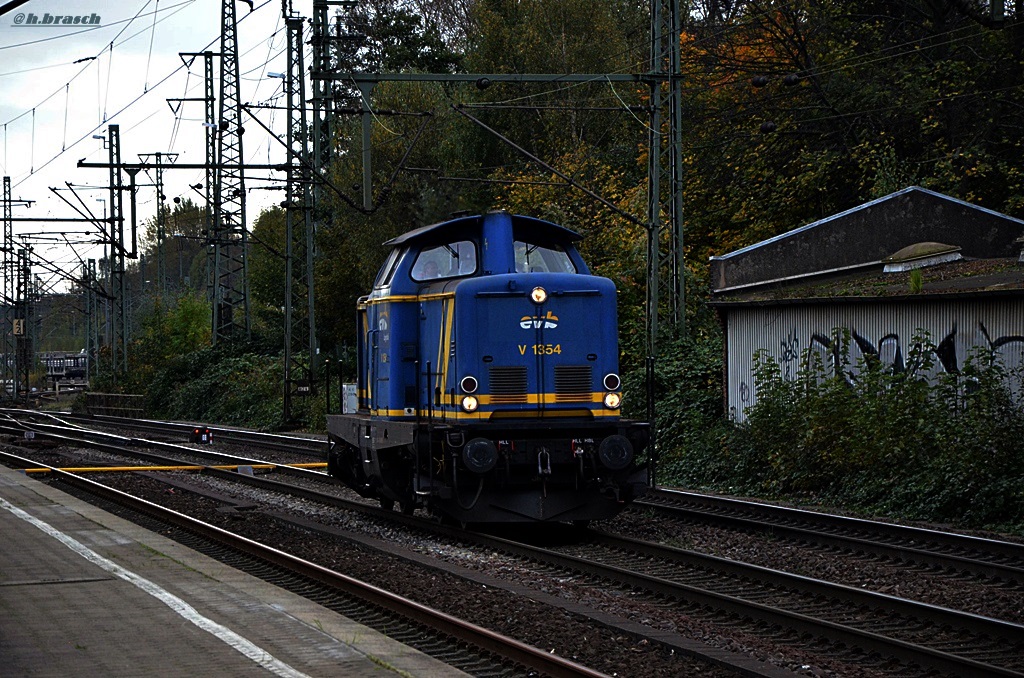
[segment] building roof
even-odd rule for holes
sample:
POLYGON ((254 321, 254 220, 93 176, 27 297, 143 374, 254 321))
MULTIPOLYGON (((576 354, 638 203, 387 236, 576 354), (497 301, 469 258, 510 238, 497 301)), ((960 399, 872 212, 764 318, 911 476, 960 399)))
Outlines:
POLYGON ((871 270, 862 270, 856 273, 795 281, 787 285, 762 285, 715 296, 712 306, 720 307, 820 303, 856 303, 905 300, 939 302, 944 300, 974 296, 995 297, 1007 295, 1019 298, 1024 290, 1024 270, 1014 258, 963 259, 919 269, 921 277, 919 289, 915 289, 910 272, 904 271, 891 273, 883 272, 881 264, 871 270))
POLYGON ((773 299, 897 296, 910 294, 908 271, 882 274, 884 263, 899 251, 920 243, 941 243, 956 251, 964 258, 921 268, 923 286, 912 294, 959 294, 1024 288, 1024 270, 1016 264, 1021 250, 1024 221, 919 187, 908 188, 736 251, 711 258, 711 282, 715 298, 722 301, 766 301, 773 299))

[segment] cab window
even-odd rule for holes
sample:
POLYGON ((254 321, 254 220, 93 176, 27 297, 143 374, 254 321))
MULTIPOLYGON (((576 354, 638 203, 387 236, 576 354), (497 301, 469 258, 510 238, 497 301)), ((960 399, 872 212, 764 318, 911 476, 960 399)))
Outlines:
POLYGON ((426 248, 418 254, 411 271, 412 279, 422 282, 445 278, 470 275, 476 272, 477 268, 476 248, 471 241, 458 241, 439 246, 426 248))
POLYGON ((393 248, 389 254, 384 264, 381 268, 374 283, 374 288, 386 287, 391 281, 395 270, 399 252, 399 248, 393 248))
POLYGON ((548 247, 517 240, 514 244, 515 261, 517 273, 532 273, 539 272, 562 273, 577 273, 576 269, 567 253, 558 245, 548 247))

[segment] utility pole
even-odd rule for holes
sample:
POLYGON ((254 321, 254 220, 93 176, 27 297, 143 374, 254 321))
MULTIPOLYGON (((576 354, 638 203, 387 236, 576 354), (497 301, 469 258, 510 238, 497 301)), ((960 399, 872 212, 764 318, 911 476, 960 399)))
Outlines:
POLYGON ((156 246, 158 289, 161 297, 166 295, 167 288, 166 255, 165 251, 166 231, 166 197, 164 193, 163 170, 163 159, 168 160, 172 165, 177 159, 178 153, 155 153, 139 154, 140 161, 145 162, 150 158, 154 158, 156 196, 157 202, 156 225, 156 246))
POLYGON ((19 377, 22 373, 18 356, 21 345, 20 337, 29 330, 25 320, 24 309, 19 303, 19 294, 21 279, 23 273, 21 264, 22 252, 14 247, 13 222, 18 221, 34 221, 33 219, 17 218, 13 216, 13 205, 30 206, 33 200, 13 200, 10 176, 4 176, 3 181, 3 251, 2 273, 4 281, 2 291, 3 312, 2 317, 3 350, 2 365, 0 365, 0 378, 4 382, 0 387, 0 399, 16 399, 18 393, 17 386, 19 377))
MULTIPOLYGON (((337 108, 334 82, 328 79, 312 78, 312 85, 312 162, 315 172, 322 174, 327 171, 332 155, 335 112, 337 108)), ((332 35, 329 13, 331 7, 351 9, 358 5, 357 0, 314 0, 312 23, 312 71, 316 73, 327 73, 335 70, 337 49, 339 42, 352 39, 357 36, 341 33, 341 26, 337 24, 332 35)), ((323 187, 318 181, 313 183, 313 199, 315 208, 321 204, 323 187)), ((317 221, 326 217, 325 210, 317 210, 317 221)))
POLYGON ((314 389, 313 368, 316 358, 316 341, 314 307, 313 262, 314 254, 312 212, 312 175, 309 169, 309 152, 304 81, 305 73, 303 54, 303 18, 291 15, 285 17, 287 32, 287 70, 285 81, 288 115, 287 143, 288 157, 285 207, 286 213, 285 278, 284 421, 291 421, 293 397, 311 394, 314 389))
POLYGON ((679 0, 655 0, 652 4, 650 72, 649 80, 651 103, 648 162, 648 312, 647 317, 648 355, 655 358, 660 313, 681 333, 685 333, 685 299, 683 245, 682 115, 681 68, 681 22, 679 0), (663 308, 658 301, 662 293, 667 300, 663 308), (668 242, 668 251, 662 251, 662 240, 668 242))
POLYGON ((10 398, 14 398, 17 392, 15 388, 16 376, 15 364, 13 359, 15 354, 15 339, 13 334, 14 316, 13 300, 14 296, 14 277, 15 263, 13 245, 13 234, 11 180, 9 176, 3 176, 3 270, 4 286, 2 291, 3 299, 3 356, 0 374, 4 384, 0 388, 0 398, 8 398, 8 385, 10 385, 10 398))
POLYGON ((204 120, 203 126, 206 131, 206 163, 204 189, 204 195, 206 203, 204 213, 204 228, 203 235, 206 240, 207 256, 206 267, 207 297, 212 309, 215 296, 213 287, 211 283, 214 259, 214 248, 212 242, 214 226, 214 185, 217 181, 215 167, 218 156, 218 140, 216 116, 216 98, 214 92, 213 60, 216 55, 211 52, 203 52, 205 85, 204 120))
POLYGON ((126 298, 123 198, 124 187, 122 177, 119 125, 111 124, 108 128, 109 172, 109 209, 107 223, 109 242, 108 279, 108 293, 111 298, 110 306, 111 316, 108 322, 110 333, 108 340, 111 358, 111 377, 116 381, 118 372, 127 372, 128 325, 126 298))
POLYGON ((686 319, 683 236, 682 104, 681 77, 681 21, 679 0, 653 0, 650 37, 650 86, 651 112, 649 130, 648 169, 647 338, 646 377, 647 418, 650 426, 650 483, 655 486, 659 461, 654 391, 654 368, 658 357, 659 317, 662 313, 680 335, 686 334, 686 319), (662 250, 662 241, 668 242, 668 252, 662 250), (665 306, 661 306, 662 293, 666 298, 665 306))
POLYGON ((212 235, 214 258, 212 282, 213 294, 212 306, 213 324, 212 340, 215 344, 221 340, 250 336, 247 253, 248 242, 245 212, 244 158, 242 145, 241 104, 239 93, 239 73, 235 0, 222 0, 221 81, 218 126, 218 155, 214 186, 214 218, 212 235))
POLYGON ((97 292, 97 272, 95 259, 90 259, 82 265, 82 286, 85 297, 87 322, 86 332, 87 378, 97 377, 99 373, 98 357, 99 349, 99 312, 97 292))
MULTIPOLYGON (((216 122, 216 100, 214 89, 213 59, 221 54, 208 51, 200 53, 181 52, 179 55, 186 67, 190 67, 196 57, 203 57, 205 90, 203 99, 190 98, 182 99, 168 99, 169 102, 204 101, 204 119, 203 126, 206 131, 206 149, 205 180, 203 186, 191 186, 195 189, 202 188, 205 201, 204 218, 204 237, 207 243, 207 298, 212 307, 215 296, 212 273, 215 265, 213 241, 214 221, 214 185, 216 181, 216 169, 218 153, 218 126, 216 122)), ((172 110, 177 111, 172 104, 172 110)))
POLYGON ((34 353, 32 348, 33 294, 31 272, 31 247, 22 247, 17 250, 17 285, 12 333, 16 344, 16 376, 13 386, 15 395, 24 388, 26 403, 29 398, 29 385, 34 353))

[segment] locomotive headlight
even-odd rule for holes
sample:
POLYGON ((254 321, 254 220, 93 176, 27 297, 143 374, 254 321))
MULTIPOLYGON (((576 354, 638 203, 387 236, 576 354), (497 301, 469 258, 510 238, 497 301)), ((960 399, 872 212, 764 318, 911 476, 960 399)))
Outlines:
POLYGON ((461 405, 462 409, 466 412, 473 412, 477 410, 478 406, 478 400, 475 396, 467 395, 462 398, 461 405))
POLYGON ((475 377, 467 375, 461 380, 460 385, 461 388, 464 393, 471 394, 477 390, 478 386, 478 382, 475 377))
POLYGON ((618 375, 614 373, 610 373, 604 376, 603 382, 605 389, 609 391, 618 391, 621 385, 621 381, 618 375))
POLYGON ((541 304, 545 302, 548 297, 548 294, 544 288, 540 287, 534 287, 530 294, 530 297, 533 302, 537 304, 541 304))
POLYGON ((616 393, 606 393, 603 400, 605 407, 609 409, 618 409, 621 404, 621 396, 616 393))

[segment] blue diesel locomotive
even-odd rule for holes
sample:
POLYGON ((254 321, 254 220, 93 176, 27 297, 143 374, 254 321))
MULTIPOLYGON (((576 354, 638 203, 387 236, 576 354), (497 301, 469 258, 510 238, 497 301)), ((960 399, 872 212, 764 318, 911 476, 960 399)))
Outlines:
POLYGON ((638 461, 649 440, 648 424, 620 418, 621 386, 618 370, 616 291, 611 280, 591 275, 574 244, 581 236, 553 223, 500 211, 459 218, 413 230, 384 244, 392 248, 369 295, 358 300, 357 412, 328 416, 328 472, 365 496, 410 513, 418 507, 461 523, 584 522, 613 516, 649 486, 647 467, 638 461))

